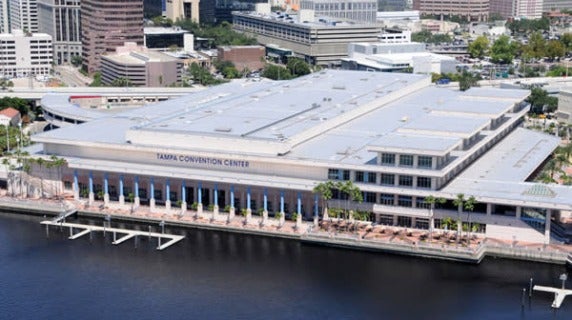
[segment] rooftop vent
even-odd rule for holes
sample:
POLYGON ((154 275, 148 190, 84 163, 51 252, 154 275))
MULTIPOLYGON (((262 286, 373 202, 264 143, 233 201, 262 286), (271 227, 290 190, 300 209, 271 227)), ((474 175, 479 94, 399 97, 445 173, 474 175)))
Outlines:
POLYGON ((219 127, 215 128, 216 133, 217 132, 228 133, 232 131, 232 128, 228 127, 219 127))
POLYGON ((332 89, 339 90, 344 90, 346 89, 345 85, 341 84, 334 84, 332 87, 332 89))

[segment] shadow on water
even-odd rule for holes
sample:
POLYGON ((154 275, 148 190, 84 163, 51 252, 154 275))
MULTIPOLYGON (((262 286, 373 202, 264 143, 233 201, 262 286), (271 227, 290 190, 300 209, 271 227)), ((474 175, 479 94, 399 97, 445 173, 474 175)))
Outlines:
MULTIPOLYGON (((295 241, 195 229, 166 228, 166 232, 186 235, 183 241, 164 251, 156 251, 157 240, 140 237, 136 248, 134 239, 114 247, 111 234, 104 236, 100 233, 70 241, 68 231, 52 227, 48 239, 39 218, 0 214, 0 287, 8 289, 0 291, 0 312, 14 319, 30 318, 91 319, 114 318, 165 319, 318 319, 571 319, 572 301, 565 301, 562 308, 554 313, 550 306, 553 296, 537 292, 522 308, 522 289, 527 287, 531 276, 537 284, 559 286, 558 276, 567 270, 561 266, 488 258, 479 266, 432 260, 305 245, 295 241)), ((124 227, 148 230, 148 225, 123 224, 124 227)), ((101 225, 101 220, 81 220, 85 222, 101 225)), ((161 230, 158 225, 150 225, 154 232, 161 230)), ((115 228, 121 225, 112 221, 115 228)))

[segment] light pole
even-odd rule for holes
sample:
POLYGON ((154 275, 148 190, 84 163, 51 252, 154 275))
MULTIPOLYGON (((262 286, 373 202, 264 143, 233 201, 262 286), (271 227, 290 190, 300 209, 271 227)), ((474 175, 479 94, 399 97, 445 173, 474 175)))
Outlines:
POLYGON ((562 273, 564 274, 561 274, 559 278, 562 282, 562 289, 565 289, 565 282, 567 281, 568 277, 566 273, 562 273))
POLYGON ((6 140, 7 148, 6 152, 9 153, 10 149, 9 131, 9 124, 7 124, 6 127, 6 140))

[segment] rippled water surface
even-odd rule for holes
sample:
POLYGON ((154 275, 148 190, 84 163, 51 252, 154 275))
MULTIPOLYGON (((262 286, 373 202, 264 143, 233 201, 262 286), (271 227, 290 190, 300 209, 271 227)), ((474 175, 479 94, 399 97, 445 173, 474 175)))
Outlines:
POLYGON ((479 266, 307 245, 294 241, 191 229, 170 229, 166 231, 187 235, 184 241, 162 252, 156 251, 156 240, 141 239, 136 249, 133 239, 114 247, 110 235, 95 234, 92 240, 87 236, 72 241, 67 239, 68 231, 51 227, 48 239, 38 217, 0 214, 0 319, 572 319, 572 297, 567 298, 562 308, 555 313, 550 307, 553 297, 546 293, 536 293, 522 305, 522 293, 532 275, 538 284, 559 286, 558 275, 567 271, 565 267, 488 258, 479 266))

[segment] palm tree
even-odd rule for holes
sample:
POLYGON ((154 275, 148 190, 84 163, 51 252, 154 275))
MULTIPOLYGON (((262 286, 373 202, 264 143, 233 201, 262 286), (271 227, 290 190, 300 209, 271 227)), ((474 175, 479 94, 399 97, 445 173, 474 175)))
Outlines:
POLYGON ((315 193, 320 194, 323 202, 323 217, 322 219, 324 220, 328 218, 328 213, 327 202, 331 199, 333 195, 332 191, 335 187, 334 183, 330 180, 328 180, 328 181, 317 184, 313 189, 314 194, 315 193))
POLYGON ((468 211, 468 215, 469 231, 468 229, 469 242, 470 244, 471 232, 472 227, 471 224, 471 212, 473 212, 475 205, 477 202, 474 196, 470 196, 465 202, 464 205, 464 209, 468 211))
POLYGON ((459 193, 453 201, 453 203, 458 209, 457 229, 457 241, 458 243, 461 233, 462 224, 461 221, 461 216, 463 209, 464 204, 465 202, 465 198, 464 194, 460 193, 459 193))
POLYGON ((43 178, 43 172, 44 164, 46 164, 46 161, 41 157, 40 157, 36 159, 30 159, 33 161, 39 166, 40 172, 40 184, 41 198, 44 198, 43 178))
MULTIPOLYGON (((56 155, 51 155, 50 158, 50 162, 52 167, 56 167, 58 170, 58 181, 61 182, 62 178, 62 167, 67 163, 65 159, 57 157, 56 155)), ((60 184, 58 184, 58 188, 56 188, 56 196, 58 196, 58 190, 60 186, 60 184)))
POLYGON ((434 228, 434 213, 435 205, 438 204, 444 204, 446 201, 446 199, 430 195, 426 197, 425 196, 424 202, 430 204, 430 223, 429 227, 430 237, 430 242, 432 239, 432 235, 434 228))

